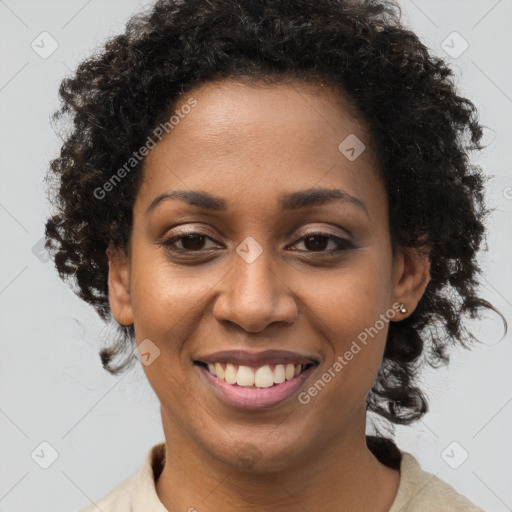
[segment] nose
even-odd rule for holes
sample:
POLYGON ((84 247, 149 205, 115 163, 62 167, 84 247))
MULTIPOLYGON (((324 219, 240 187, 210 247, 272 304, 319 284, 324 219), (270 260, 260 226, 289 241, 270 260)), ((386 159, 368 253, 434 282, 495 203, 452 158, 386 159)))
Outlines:
POLYGON ((284 282, 284 276, 280 276, 277 271, 272 268, 272 263, 265 250, 252 264, 247 262, 236 254, 234 258, 233 266, 219 283, 219 292, 213 310, 213 314, 218 321, 234 323, 243 328, 245 331, 255 333, 263 330, 272 323, 280 323, 293 324, 297 315, 297 308, 293 293, 288 284, 284 282))

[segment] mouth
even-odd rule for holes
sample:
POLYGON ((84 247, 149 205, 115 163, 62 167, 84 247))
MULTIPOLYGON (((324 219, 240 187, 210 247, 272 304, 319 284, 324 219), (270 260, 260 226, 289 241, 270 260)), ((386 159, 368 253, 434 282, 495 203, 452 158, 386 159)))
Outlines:
POLYGON ((211 363, 207 363, 200 361, 194 361, 194 364, 204 368, 212 376, 230 385, 247 388, 264 389, 279 385, 298 377, 307 370, 317 364, 316 362, 311 362, 304 364, 283 363, 267 364, 259 366, 253 366, 239 365, 235 363, 223 363, 219 362, 211 363))
POLYGON ((298 356, 293 361, 290 353, 285 357, 275 358, 274 363, 267 360, 271 357, 252 356, 248 358, 240 357, 234 357, 231 351, 231 361, 226 360, 228 356, 217 357, 222 360, 215 360, 215 355, 207 357, 208 361, 200 360, 194 360, 194 367, 198 369, 201 380, 206 386, 223 404, 236 409, 249 410, 267 409, 281 405, 297 394, 319 365, 318 361, 298 356), (246 364, 236 364, 234 359, 244 362, 246 364))

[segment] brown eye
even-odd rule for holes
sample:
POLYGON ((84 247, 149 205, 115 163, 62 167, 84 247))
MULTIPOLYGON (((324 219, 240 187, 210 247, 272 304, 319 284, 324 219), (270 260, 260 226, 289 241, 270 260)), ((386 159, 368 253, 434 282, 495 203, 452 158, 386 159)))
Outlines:
POLYGON ((185 250, 199 250, 203 249, 205 244, 206 236, 197 234, 192 234, 181 237, 181 241, 182 245, 185 250))
POLYGON ((313 235, 304 238, 304 243, 308 250, 316 251, 321 250, 319 251, 325 250, 329 242, 329 238, 325 236, 321 235, 313 235))
POLYGON ((299 250, 299 252, 304 252, 333 253, 344 250, 355 248, 354 244, 348 240, 333 235, 328 233, 312 233, 300 238, 294 245, 298 245, 302 240, 302 242, 306 248, 305 250, 299 250), (330 250, 326 250, 330 242, 334 243, 334 248, 330 250))
POLYGON ((192 252, 199 252, 210 248, 205 248, 205 243, 209 240, 216 242, 211 238, 205 234, 194 232, 173 236, 163 241, 161 245, 172 251, 181 253, 192 252), (181 243, 181 247, 177 245, 181 243))

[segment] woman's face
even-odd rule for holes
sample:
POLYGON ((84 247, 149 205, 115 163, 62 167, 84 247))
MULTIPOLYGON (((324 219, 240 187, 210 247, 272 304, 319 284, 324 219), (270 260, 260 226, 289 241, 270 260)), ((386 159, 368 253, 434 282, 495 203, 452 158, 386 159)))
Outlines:
POLYGON ((203 85, 185 95, 182 103, 196 106, 182 109, 178 124, 146 156, 143 181, 135 201, 129 256, 110 252, 109 293, 113 316, 125 326, 133 323, 145 373, 161 404, 164 431, 200 457, 213 457, 236 467, 284 468, 326 453, 337 443, 364 436, 366 398, 381 364, 389 322, 405 319, 395 305, 402 302, 411 313, 428 283, 428 263, 424 259, 407 257, 400 251, 393 262, 389 234, 387 196, 370 151, 368 132, 347 111, 345 100, 326 87, 300 84, 265 86, 226 81, 203 85), (209 373, 206 363, 220 363, 228 381, 237 378, 242 385, 225 382, 209 373), (299 375, 286 365, 315 363, 299 375), (257 387, 250 384, 256 374, 257 387), (226 363, 235 363, 228 371, 226 363))

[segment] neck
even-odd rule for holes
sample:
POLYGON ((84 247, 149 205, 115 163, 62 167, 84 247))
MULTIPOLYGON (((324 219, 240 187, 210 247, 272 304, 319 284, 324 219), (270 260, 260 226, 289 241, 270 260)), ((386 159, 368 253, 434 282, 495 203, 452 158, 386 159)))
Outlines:
POLYGON ((340 510, 385 512, 389 511, 397 492, 399 481, 399 472, 380 463, 367 447, 364 427, 359 435, 347 435, 321 450, 315 449, 313 454, 304 454, 304 463, 296 463, 278 471, 241 469, 218 460, 178 430, 164 421, 164 429, 166 441, 166 463, 155 485, 160 500, 168 510, 199 510, 207 512, 227 512, 255 507, 260 512, 275 512, 277 506, 281 512, 296 512, 298 507, 305 510, 340 510))

